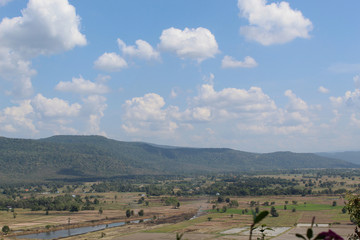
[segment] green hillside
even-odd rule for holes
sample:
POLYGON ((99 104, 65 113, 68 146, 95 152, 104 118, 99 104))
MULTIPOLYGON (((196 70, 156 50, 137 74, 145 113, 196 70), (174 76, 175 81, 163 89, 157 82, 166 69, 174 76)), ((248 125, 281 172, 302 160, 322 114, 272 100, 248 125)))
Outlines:
POLYGON ((87 177, 109 177, 132 174, 172 174, 218 172, 227 172, 280 169, 317 168, 349 168, 358 167, 358 165, 335 159, 323 157, 313 154, 303 154, 288 152, 279 152, 264 154, 249 153, 225 148, 187 148, 160 146, 144 143, 117 141, 98 136, 56 136, 37 140, 0 138, 0 181, 40 180, 62 178, 87 177))

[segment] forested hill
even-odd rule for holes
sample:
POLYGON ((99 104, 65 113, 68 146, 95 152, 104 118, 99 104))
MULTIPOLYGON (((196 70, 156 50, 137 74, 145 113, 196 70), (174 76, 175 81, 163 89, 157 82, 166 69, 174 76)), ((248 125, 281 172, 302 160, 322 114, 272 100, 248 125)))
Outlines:
POLYGON ((349 168, 358 167, 358 165, 341 160, 323 157, 313 154, 303 154, 288 152, 279 152, 264 154, 245 152, 224 148, 187 148, 160 146, 145 143, 116 141, 99 136, 56 136, 37 140, 15 139, 0 137, 0 180, 5 181, 46 179, 51 178, 95 177, 107 177, 131 174, 177 174, 203 172, 230 172, 256 170, 315 168, 349 168))

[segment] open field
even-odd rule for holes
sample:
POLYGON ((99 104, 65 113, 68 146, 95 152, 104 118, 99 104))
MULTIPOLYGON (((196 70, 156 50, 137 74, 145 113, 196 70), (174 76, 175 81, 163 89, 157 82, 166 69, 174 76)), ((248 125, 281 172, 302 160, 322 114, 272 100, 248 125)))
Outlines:
MULTIPOLYGON (((267 216, 261 223, 273 228, 276 231, 267 233, 267 239, 295 239, 295 233, 304 233, 314 217, 317 225, 314 229, 315 232, 326 231, 330 228, 345 237, 353 231, 353 226, 347 213, 343 213, 344 203, 344 194, 330 194, 247 196, 235 196, 225 195, 220 202, 219 195, 185 195, 186 191, 192 192, 203 187, 224 189, 233 183, 223 184, 230 179, 222 176, 218 178, 205 178, 157 181, 150 192, 165 189, 172 189, 172 195, 166 194, 153 195, 146 192, 118 192, 110 191, 98 192, 94 191, 94 183, 86 183, 78 185, 66 185, 58 188, 56 193, 49 193, 52 187, 44 187, 41 193, 35 186, 27 190, 22 188, 15 199, 39 199, 47 197, 55 198, 65 194, 72 194, 83 201, 90 201, 93 210, 84 210, 72 212, 50 210, 47 215, 45 210, 35 210, 15 208, 13 213, 11 208, 6 211, 0 211, 0 226, 8 225, 13 233, 3 239, 14 239, 14 232, 23 231, 32 233, 85 226, 104 224, 141 219, 152 219, 143 223, 131 223, 123 226, 106 229, 81 235, 64 238, 69 240, 112 239, 175 239, 176 233, 184 233, 184 239, 248 239, 248 227, 252 224, 253 217, 251 212, 258 208, 258 212, 266 210, 270 211, 273 206, 279 215, 278 217, 267 216), (180 205, 166 203, 167 199, 176 198, 180 205), (132 216, 126 217, 126 210, 132 210, 132 216), (139 216, 140 210, 144 210, 144 216, 139 216), (233 206, 229 205, 233 201, 239 205, 233 206), (192 219, 196 214, 197 218, 192 219)), ((336 189, 342 187, 347 190, 354 190, 358 187, 359 177, 323 176, 319 177, 301 174, 282 174, 275 177, 287 180, 284 184, 296 183, 302 187, 309 188, 309 183, 316 183, 310 187, 314 191, 321 191, 325 189, 336 189)), ((270 188, 279 188, 285 182, 277 181, 270 188)), ((245 183, 247 178, 240 178, 240 184, 245 183)), ((265 177, 263 181, 271 181, 270 175, 265 177)), ((143 186, 140 182, 133 184, 138 187, 143 186)), ((255 180, 255 184, 261 184, 255 180)))
MULTIPOLYGON (((332 204, 334 196, 323 197, 275 196, 275 197, 253 197, 231 198, 238 200, 240 204, 238 208, 230 208, 225 213, 221 212, 211 212, 212 204, 207 202, 205 198, 197 200, 191 199, 187 202, 185 198, 179 210, 175 209, 170 206, 154 206, 145 208, 145 218, 150 218, 157 215, 157 220, 152 222, 136 224, 129 224, 125 226, 112 228, 100 231, 67 238, 69 240, 74 240, 97 239, 102 235, 102 239, 174 239, 177 232, 185 233, 186 239, 248 239, 246 228, 249 227, 252 221, 252 216, 250 213, 242 214, 242 209, 249 208, 249 201, 270 202, 275 202, 274 206, 278 209, 279 217, 266 217, 262 223, 270 227, 287 227, 287 230, 276 235, 273 239, 290 239, 294 238, 294 234, 304 232, 308 227, 294 227, 299 223, 309 224, 314 216, 316 216, 316 223, 329 225, 329 228, 347 235, 353 232, 353 227, 350 222, 347 214, 341 213, 342 205, 339 199, 339 205, 333 208, 332 204), (200 207, 203 210, 207 210, 207 214, 192 220, 184 220, 184 214, 189 213, 195 214, 200 207), (288 205, 297 208, 296 212, 282 209, 284 201, 298 201, 298 205, 288 205), (227 234, 223 232, 240 228, 246 229, 243 231, 227 234), (306 201, 306 206, 302 203, 306 201)), ((109 222, 116 220, 126 220, 124 210, 104 210, 102 217, 95 211, 82 211, 74 214, 44 215, 44 213, 33 213, 30 216, 25 210, 21 213, 19 210, 18 216, 9 227, 16 229, 29 229, 49 225, 53 225, 66 224, 70 215, 72 224, 90 222, 95 219, 105 221, 107 216, 109 222)), ((124 194, 130 202, 139 195, 124 194)), ((260 206, 260 210, 269 210, 269 206, 260 206)), ((328 228, 317 228, 313 231, 324 231, 328 228)), ((112 198, 111 193, 106 193, 107 198, 112 198)), ((7 214, 6 218, 11 219, 10 213, 7 214)), ((118 199, 122 198, 119 193, 118 199)), ((155 197, 152 201, 156 202, 155 197)))

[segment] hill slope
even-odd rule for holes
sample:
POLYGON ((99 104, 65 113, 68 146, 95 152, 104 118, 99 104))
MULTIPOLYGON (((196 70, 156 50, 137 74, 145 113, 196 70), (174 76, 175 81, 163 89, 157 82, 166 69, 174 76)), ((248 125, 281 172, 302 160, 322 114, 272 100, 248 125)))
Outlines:
POLYGON ((316 153, 317 155, 330 158, 338 159, 350 162, 357 164, 360 164, 360 151, 348 151, 344 152, 328 152, 316 153))
POLYGON ((301 154, 289 152, 279 152, 264 154, 249 153, 225 148, 188 148, 156 146, 152 144, 131 142, 124 142, 113 140, 98 136, 55 136, 50 138, 35 140, 0 138, 0 175, 2 181, 17 180, 74 177, 107 177, 130 174, 178 174, 196 172, 228 172, 258 170, 306 168, 346 168, 359 167, 354 164, 340 160, 323 157, 313 154, 301 154))

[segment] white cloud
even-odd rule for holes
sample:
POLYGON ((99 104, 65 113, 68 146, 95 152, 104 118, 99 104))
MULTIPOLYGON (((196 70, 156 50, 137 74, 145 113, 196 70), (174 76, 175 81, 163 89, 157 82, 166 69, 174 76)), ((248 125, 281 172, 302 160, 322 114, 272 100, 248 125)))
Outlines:
POLYGON ((106 101, 107 99, 105 97, 97 95, 91 95, 84 99, 83 100, 84 104, 82 110, 82 115, 86 116, 88 119, 87 129, 85 131, 86 134, 94 134, 106 136, 105 132, 101 130, 100 124, 102 119, 104 115, 104 111, 105 111, 107 107, 106 101))
POLYGON ((71 104, 71 105, 67 102, 61 99, 57 98, 47 98, 42 95, 43 94, 38 94, 31 100, 31 104, 35 111, 45 117, 70 117, 78 115, 81 109, 81 105, 77 103, 71 104))
POLYGON ((16 97, 21 97, 30 96, 33 92, 31 80, 31 77, 36 74, 35 70, 31 69, 31 62, 23 59, 21 55, 9 49, 3 48, 0 45, 0 76, 5 80, 13 83, 13 89, 11 93, 16 97))
POLYGON ((321 85, 318 89, 318 91, 321 93, 325 93, 323 94, 329 93, 329 89, 326 88, 322 86, 321 85))
POLYGON ((211 110, 207 107, 197 107, 192 110, 192 116, 194 120, 203 121, 210 121, 211 119, 211 110))
POLYGON ((131 57, 135 57, 148 60, 154 59, 156 60, 160 58, 160 55, 158 51, 154 50, 152 46, 147 42, 143 40, 140 39, 135 42, 137 46, 127 46, 121 39, 117 39, 117 40, 120 50, 124 53, 122 54, 127 55, 131 57))
POLYGON ((287 107, 287 110, 291 112, 300 111, 306 111, 308 110, 308 106, 307 103, 300 98, 299 98, 290 90, 286 90, 284 94, 284 95, 288 97, 290 101, 287 107))
POLYGON ((171 91, 170 96, 172 98, 176 98, 178 96, 178 92, 176 88, 175 90, 174 87, 171 91))
POLYGON ((360 126, 360 117, 358 118, 354 112, 352 115, 351 113, 351 121, 352 125, 353 125, 359 128, 360 126))
POLYGON ((345 125, 349 125, 354 126, 360 126, 359 124, 360 96, 360 89, 358 88, 357 88, 353 90, 355 91, 346 91, 344 95, 345 96, 341 96, 337 97, 332 96, 329 98, 331 103, 332 103, 333 109, 334 107, 333 112, 334 118, 332 119, 332 123, 341 123, 345 125))
POLYGON ((105 71, 112 72, 119 71, 122 69, 127 67, 127 62, 121 57, 117 54, 113 52, 111 53, 105 53, 98 58, 94 63, 95 68, 105 71))
POLYGON ((69 50, 77 46, 81 46, 86 45, 86 37, 79 32, 80 24, 80 17, 76 15, 75 8, 66 0, 30 0, 26 8, 21 11, 22 16, 11 18, 3 18, 0 24, 0 77, 14 83, 14 89, 12 94, 19 97, 29 97, 32 93, 31 77, 36 73, 31 67, 31 59, 39 55, 47 55, 69 50))
POLYGON ((183 59, 186 58, 197 60, 199 62, 209 58, 213 58, 219 52, 218 45, 215 39, 215 37, 208 29, 200 27, 195 29, 193 27, 192 29, 186 28, 183 30, 177 29, 172 27, 163 31, 160 37, 160 41, 159 48, 164 51, 174 52, 177 56, 183 59))
POLYGON ((330 97, 330 100, 335 107, 340 108, 345 105, 346 107, 351 108, 360 109, 360 89, 356 89, 353 91, 347 91, 343 97, 330 97))
POLYGON ((159 95, 154 93, 150 93, 145 95, 143 96, 145 97, 136 97, 131 100, 127 100, 124 105, 125 111, 125 117, 131 119, 136 119, 144 121, 153 120, 164 120, 165 116, 165 112, 161 109, 165 104, 165 102, 163 98, 159 95))
POLYGON ((258 65, 256 61, 252 57, 248 56, 246 56, 243 62, 235 60, 233 57, 229 56, 226 55, 223 59, 222 62, 222 68, 253 68, 257 66, 258 65))
MULTIPOLYGON (((313 126, 313 122, 306 103, 305 103, 288 89, 287 94, 290 99, 288 109, 278 108, 273 100, 258 87, 252 87, 248 90, 232 88, 227 88, 217 91, 212 84, 203 84, 196 96, 188 100, 188 106, 182 111, 176 106, 166 106, 164 98, 157 94, 153 93, 146 94, 142 97, 138 97, 127 100, 123 106, 124 111, 122 129, 130 136, 140 137, 143 139, 166 139, 172 141, 175 135, 178 140, 183 136, 189 141, 192 139, 200 139, 195 136, 210 136, 215 141, 238 141, 236 136, 243 135, 266 134, 266 136, 286 136, 293 134, 307 134, 313 126)), ((202 141, 210 141, 210 139, 202 138, 202 141)))
POLYGON ((22 17, 4 18, 0 24, 0 41, 2 45, 11 49, 15 50, 23 55, 32 57, 41 54, 51 54, 69 50, 78 45, 81 46, 86 45, 86 39, 84 35, 80 33, 79 29, 80 23, 80 18, 76 14, 75 8, 66 0, 54 0, 50 1, 46 0, 30 0, 27 6, 22 12, 22 17))
POLYGON ((240 31, 247 39, 259 42, 263 45, 281 44, 284 43, 289 42, 296 38, 310 38, 309 33, 313 27, 311 21, 303 16, 300 10, 292 10, 288 2, 284 2, 267 4, 267 0, 238 0, 238 6, 240 10, 240 15, 245 18, 247 18, 249 22, 249 26, 240 27, 240 31))
POLYGON ((123 107, 125 114, 123 115, 124 123, 122 127, 126 132, 131 133, 138 133, 138 132, 151 134, 154 133, 167 133, 175 131, 178 127, 178 124, 171 120, 172 116, 174 116, 179 109, 171 107, 164 109, 165 103, 164 99, 159 95, 154 93, 150 93, 140 97, 136 97, 126 101, 123 107))
POLYGON ((201 88, 198 96, 193 99, 195 103, 201 106, 205 105, 215 107, 218 109, 232 109, 237 112, 249 112, 272 111, 277 108, 274 101, 267 95, 262 92, 261 88, 256 87, 252 87, 248 90, 232 88, 226 88, 218 92, 214 91, 213 85, 208 84, 204 84, 201 88))
POLYGON ((18 106, 8 107, 3 110, 0 115, 0 119, 1 129, 2 131, 11 132, 16 132, 20 131, 24 132, 29 131, 32 133, 36 133, 38 131, 33 123, 32 117, 31 116, 34 112, 29 100, 25 100, 27 101, 21 101, 18 106))
POLYGON ((61 81, 56 85, 55 89, 60 91, 71 92, 82 94, 103 94, 108 92, 109 91, 108 87, 101 83, 96 83, 89 80, 85 80, 81 76, 78 78, 72 78, 72 82, 65 82, 61 81))

